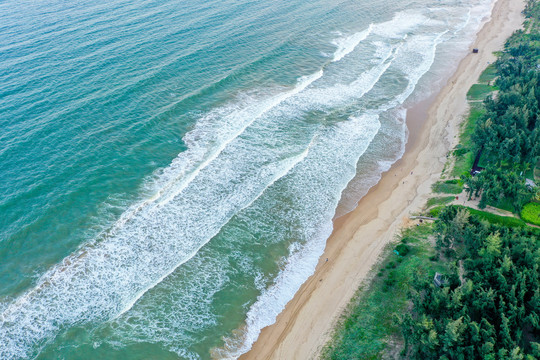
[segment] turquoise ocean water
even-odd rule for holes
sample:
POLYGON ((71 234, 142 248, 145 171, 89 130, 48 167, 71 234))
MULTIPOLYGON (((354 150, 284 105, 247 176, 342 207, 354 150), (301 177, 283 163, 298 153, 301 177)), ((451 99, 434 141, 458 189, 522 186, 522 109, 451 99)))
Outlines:
POLYGON ((235 358, 250 348, 262 327, 270 324, 313 270, 332 228, 332 217, 352 209, 357 201, 402 154, 407 136, 404 107, 429 95, 455 67, 492 5, 490 0, 318 0, 128 1, 0 0, 0 359, 179 359, 235 358))

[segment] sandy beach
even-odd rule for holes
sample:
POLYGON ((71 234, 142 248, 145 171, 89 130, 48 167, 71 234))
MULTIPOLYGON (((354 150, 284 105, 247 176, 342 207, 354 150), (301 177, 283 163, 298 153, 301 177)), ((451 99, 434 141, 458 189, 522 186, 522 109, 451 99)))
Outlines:
POLYGON ((479 48, 479 54, 470 53, 460 62, 456 71, 437 95, 431 98, 428 106, 420 104, 408 111, 407 120, 411 135, 404 156, 385 173, 379 183, 362 199, 354 211, 335 221, 333 234, 329 239, 324 253, 314 273, 302 287, 278 317, 276 323, 264 329, 254 347, 240 359, 314 359, 331 334, 333 327, 347 304, 378 259, 382 251, 408 219, 409 214, 420 209, 430 195, 432 183, 439 179, 449 151, 454 145, 460 123, 467 112, 466 92, 475 82, 488 63, 495 60, 493 52, 502 49, 505 41, 516 29, 520 28, 523 20, 521 12, 525 6, 525 0, 498 0, 494 6, 490 20, 484 24, 471 48, 479 48))

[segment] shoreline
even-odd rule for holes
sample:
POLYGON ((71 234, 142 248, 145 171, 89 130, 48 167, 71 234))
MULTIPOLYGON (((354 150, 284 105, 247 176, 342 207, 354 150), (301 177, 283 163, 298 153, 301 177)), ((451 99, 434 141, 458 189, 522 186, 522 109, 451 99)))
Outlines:
POLYGON ((439 179, 446 160, 446 155, 453 147, 463 116, 467 115, 468 107, 466 93, 488 64, 495 60, 494 51, 502 49, 507 38, 522 25, 523 19, 521 12, 525 6, 525 0, 497 0, 492 9, 491 18, 483 24, 470 48, 480 48, 479 54, 468 53, 460 62, 454 74, 450 76, 439 92, 421 101, 407 110, 407 125, 410 133, 405 152, 359 202, 356 209, 334 221, 334 230, 319 261, 314 274, 304 283, 273 325, 264 328, 249 352, 239 359, 311 359, 316 357, 329 338, 341 314, 378 259, 384 247, 392 240, 401 226, 407 222, 409 213, 420 209, 431 194, 431 184, 439 179))

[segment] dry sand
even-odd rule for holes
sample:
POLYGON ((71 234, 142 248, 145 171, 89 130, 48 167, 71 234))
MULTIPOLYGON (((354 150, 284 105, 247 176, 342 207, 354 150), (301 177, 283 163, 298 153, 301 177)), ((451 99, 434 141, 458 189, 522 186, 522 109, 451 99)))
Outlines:
POLYGON ((276 323, 264 329, 251 350, 240 359, 314 359, 328 339, 336 322, 358 287, 366 277, 387 243, 391 241, 399 229, 407 220, 410 213, 420 209, 429 196, 431 184, 439 178, 449 151, 454 142, 459 124, 467 111, 466 93, 489 63, 495 60, 493 52, 502 49, 505 41, 516 29, 520 28, 523 20, 521 13, 525 6, 525 0, 498 0, 493 9, 490 21, 484 24, 471 48, 480 48, 480 53, 467 55, 461 62, 455 73, 432 102, 426 116, 421 116, 422 111, 409 111, 407 124, 417 124, 416 136, 410 138, 404 157, 393 166, 360 202, 354 211, 335 221, 333 234, 328 240, 325 252, 314 273, 302 287, 278 317, 276 323))

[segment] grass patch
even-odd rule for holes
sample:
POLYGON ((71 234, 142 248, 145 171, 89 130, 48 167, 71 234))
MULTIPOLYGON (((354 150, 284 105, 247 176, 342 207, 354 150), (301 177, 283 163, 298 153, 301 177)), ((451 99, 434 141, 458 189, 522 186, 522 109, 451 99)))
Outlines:
POLYGON ((436 259, 436 253, 427 239, 433 232, 431 223, 410 228, 403 231, 401 245, 392 244, 386 248, 383 254, 383 260, 372 271, 373 280, 367 285, 360 288, 342 317, 330 341, 321 352, 321 359, 378 359, 382 357, 383 352, 388 346, 389 341, 401 339, 401 332, 398 325, 394 320, 396 315, 406 312, 408 304, 407 294, 416 275, 433 277, 436 271, 444 273, 446 268, 443 262, 435 261, 429 261, 436 259), (395 248, 408 249, 406 256, 399 256, 394 253, 395 248))
POLYGON ((469 115, 467 121, 464 126, 463 131, 460 137, 460 143, 462 146, 471 147, 472 143, 471 140, 471 136, 475 128, 479 118, 485 114, 486 112, 484 105, 476 103, 471 104, 469 115))
POLYGON ((469 90, 467 94, 467 99, 470 100, 483 100, 492 92, 497 89, 496 87, 484 84, 474 84, 469 90))
POLYGON ((470 172, 474 163, 475 154, 469 150, 462 155, 455 157, 454 167, 452 171, 451 175, 454 176, 468 175, 470 172))
POLYGON ((522 220, 512 217, 507 217, 494 214, 470 208, 467 207, 468 211, 473 215, 475 215, 482 219, 486 220, 491 223, 505 226, 510 227, 523 227, 528 225, 522 220))
POLYGON ((488 84, 496 78, 497 74, 497 72, 494 64, 491 64, 483 71, 478 80, 478 83, 483 84, 488 84))
POLYGON ((460 142, 455 148, 453 153, 455 158, 454 167, 451 174, 452 176, 457 177, 468 174, 473 166, 475 155, 472 150, 472 143, 471 136, 475 128, 479 118, 485 114, 485 108, 483 104, 476 103, 472 103, 469 115, 466 121, 462 125, 460 136, 460 142))
POLYGON ((430 209, 428 213, 430 217, 436 218, 440 215, 439 214, 445 207, 444 205, 440 205, 430 209))
POLYGON ((453 180, 439 181, 437 182, 432 185, 432 188, 433 192, 437 193, 454 194, 459 194, 461 193, 463 189, 463 185, 461 181, 456 179, 451 179, 453 180))
POLYGON ((491 203, 486 204, 492 206, 494 206, 493 207, 504 210, 514 213, 516 209, 515 209, 511 199, 507 198, 503 198, 497 202, 491 203))
POLYGON ((538 203, 531 202, 531 203, 526 204, 523 208, 521 212, 521 218, 527 222, 532 224, 539 225, 540 225, 540 204, 538 203))
POLYGON ((440 197, 432 198, 428 199, 426 206, 428 208, 432 208, 430 207, 441 205, 445 205, 453 201, 456 198, 453 196, 446 196, 444 197, 440 197))

